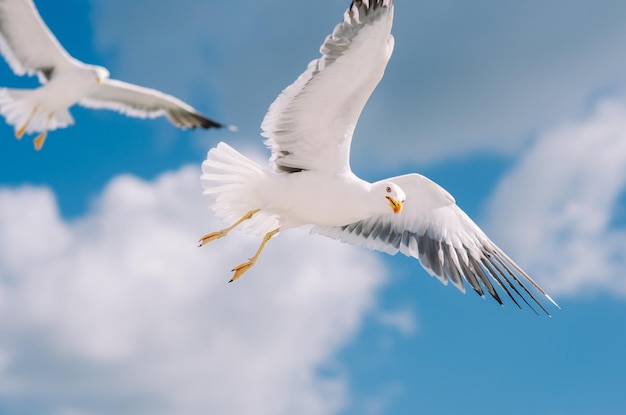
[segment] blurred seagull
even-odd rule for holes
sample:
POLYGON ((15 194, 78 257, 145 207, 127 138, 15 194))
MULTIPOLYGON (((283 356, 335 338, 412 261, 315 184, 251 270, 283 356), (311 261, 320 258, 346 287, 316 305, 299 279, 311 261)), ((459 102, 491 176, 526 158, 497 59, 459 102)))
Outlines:
POLYGON ((299 78, 282 92, 270 107, 262 124, 263 135, 271 151, 272 170, 263 168, 222 142, 210 151, 202 166, 201 182, 205 192, 212 200, 212 210, 222 220, 233 225, 216 232, 207 234, 200 239, 200 246, 226 235, 237 226, 248 232, 265 236, 256 253, 247 261, 235 267, 232 282, 253 266, 268 240, 284 229, 312 224, 312 231, 345 242, 393 254, 398 252, 417 258, 428 272, 446 285, 450 280, 460 291, 465 292, 466 283, 483 298, 487 292, 501 305, 500 291, 506 293, 519 308, 521 300, 534 310, 532 302, 549 314, 532 291, 538 292, 558 307, 545 291, 483 233, 481 229, 455 204, 455 200, 446 190, 420 174, 409 174, 370 183, 355 176, 349 166, 350 145, 355 125, 368 98, 382 77, 394 45, 392 34, 393 0, 353 0, 342 21, 326 39, 321 48, 321 57, 311 62, 299 78))
POLYGON ((72 125, 74 121, 68 110, 74 104, 97 109, 111 109, 130 116, 144 118, 153 118, 164 115, 176 126, 182 128, 235 128, 227 126, 205 117, 189 105, 170 95, 151 89, 109 78, 109 71, 104 67, 84 64, 69 55, 42 20, 32 0, 0 0, 0 51, 16 75, 32 75, 36 73, 43 86, 35 89, 16 89, 0 88, 0 112, 6 119, 7 123, 15 127, 15 135, 19 139, 26 133, 39 133, 34 142, 37 151, 42 148, 48 131, 72 125))

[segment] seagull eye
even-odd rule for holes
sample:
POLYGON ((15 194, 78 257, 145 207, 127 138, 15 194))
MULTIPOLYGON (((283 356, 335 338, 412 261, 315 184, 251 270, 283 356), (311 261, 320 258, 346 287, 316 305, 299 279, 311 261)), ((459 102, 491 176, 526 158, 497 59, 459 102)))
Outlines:
POLYGON ((386 192, 389 193, 391 193, 391 189, 392 190, 390 186, 387 186, 386 188, 386 192))

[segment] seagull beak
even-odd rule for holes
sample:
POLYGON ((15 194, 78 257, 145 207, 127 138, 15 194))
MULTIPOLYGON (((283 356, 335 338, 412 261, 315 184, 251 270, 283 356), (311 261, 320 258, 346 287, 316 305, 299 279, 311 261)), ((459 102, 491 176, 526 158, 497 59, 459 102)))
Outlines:
POLYGON ((395 215, 401 212, 403 207, 403 205, 401 201, 397 200, 394 199, 388 196, 385 198, 387 198, 392 209, 395 215))

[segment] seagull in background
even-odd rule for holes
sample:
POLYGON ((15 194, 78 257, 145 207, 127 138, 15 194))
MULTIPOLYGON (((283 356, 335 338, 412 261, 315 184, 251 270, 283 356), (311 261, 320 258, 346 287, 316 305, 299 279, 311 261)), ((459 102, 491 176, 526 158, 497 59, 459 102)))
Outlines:
POLYGON ((362 109, 383 75, 394 46, 394 39, 391 33, 394 7, 393 0, 353 0, 343 19, 321 46, 321 57, 311 62, 304 73, 280 94, 270 107, 262 124, 263 135, 271 150, 270 169, 262 167, 223 142, 210 150, 202 166, 201 182, 215 215, 231 226, 202 236, 200 246, 225 236, 235 227, 263 237, 260 247, 250 259, 235 267, 231 281, 238 279, 254 265, 268 241, 280 232, 294 227, 309 226, 313 232, 348 243, 392 254, 401 253, 418 259, 426 270, 445 284, 450 282, 464 293, 467 285, 482 297, 487 293, 502 305, 501 293, 505 293, 519 308, 524 303, 534 310, 536 305, 549 315, 536 293, 558 306, 543 289, 506 254, 457 206, 453 197, 439 185, 419 174, 407 174, 370 183, 359 178, 351 171, 349 161, 352 136, 362 109))
POLYGON ((24 134, 40 133, 34 140, 35 150, 41 150, 48 131, 69 126, 75 123, 68 109, 75 103, 90 108, 115 110, 125 115, 142 118, 153 118, 165 115, 171 123, 180 128, 227 128, 233 131, 235 127, 222 124, 206 117, 189 105, 175 97, 156 90, 109 78, 109 71, 104 67, 82 63, 68 54, 43 21, 32 0, 0 0, 0 52, 16 75, 37 75, 42 86, 34 89, 20 89, 0 88, 0 112, 9 124, 15 127, 15 135, 20 140, 24 134))

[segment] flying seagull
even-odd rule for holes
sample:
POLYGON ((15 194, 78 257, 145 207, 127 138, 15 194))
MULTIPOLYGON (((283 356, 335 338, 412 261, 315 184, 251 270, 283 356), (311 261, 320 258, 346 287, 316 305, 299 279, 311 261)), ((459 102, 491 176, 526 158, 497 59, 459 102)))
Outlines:
POLYGON ((213 128, 230 127, 205 117, 188 104, 170 95, 151 89, 109 78, 109 71, 104 67, 85 64, 70 56, 54 36, 43 21, 32 0, 0 0, 0 51, 16 75, 37 75, 42 86, 35 89, 18 89, 0 88, 0 112, 6 119, 7 123, 15 127, 15 135, 19 140, 24 134, 39 133, 34 142, 37 150, 42 148, 48 131, 73 125, 74 121, 68 109, 76 103, 89 108, 115 110, 132 117, 153 118, 164 115, 176 126, 182 128, 213 128))
POLYGON ((351 171, 349 163, 350 145, 355 126, 364 105, 382 76, 393 49, 394 41, 391 31, 394 5, 392 0, 353 0, 342 21, 321 45, 321 57, 311 62, 304 73, 273 102, 262 124, 263 135, 271 151, 271 169, 263 168, 222 142, 210 150, 202 166, 201 183, 216 215, 231 226, 200 238, 200 246, 225 236, 236 227, 264 237, 256 253, 247 261, 235 267, 231 281, 236 280, 254 265, 267 242, 278 233, 289 228, 310 225, 313 232, 356 245, 393 254, 399 252, 418 259, 426 270, 446 285, 450 280, 463 293, 468 285, 483 297, 488 293, 499 303, 503 303, 500 296, 503 292, 519 307, 524 303, 534 310, 533 304, 549 314, 537 297, 537 292, 558 307, 546 292, 508 256, 457 206, 453 197, 439 185, 419 174, 408 174, 370 183, 359 178, 351 171))

